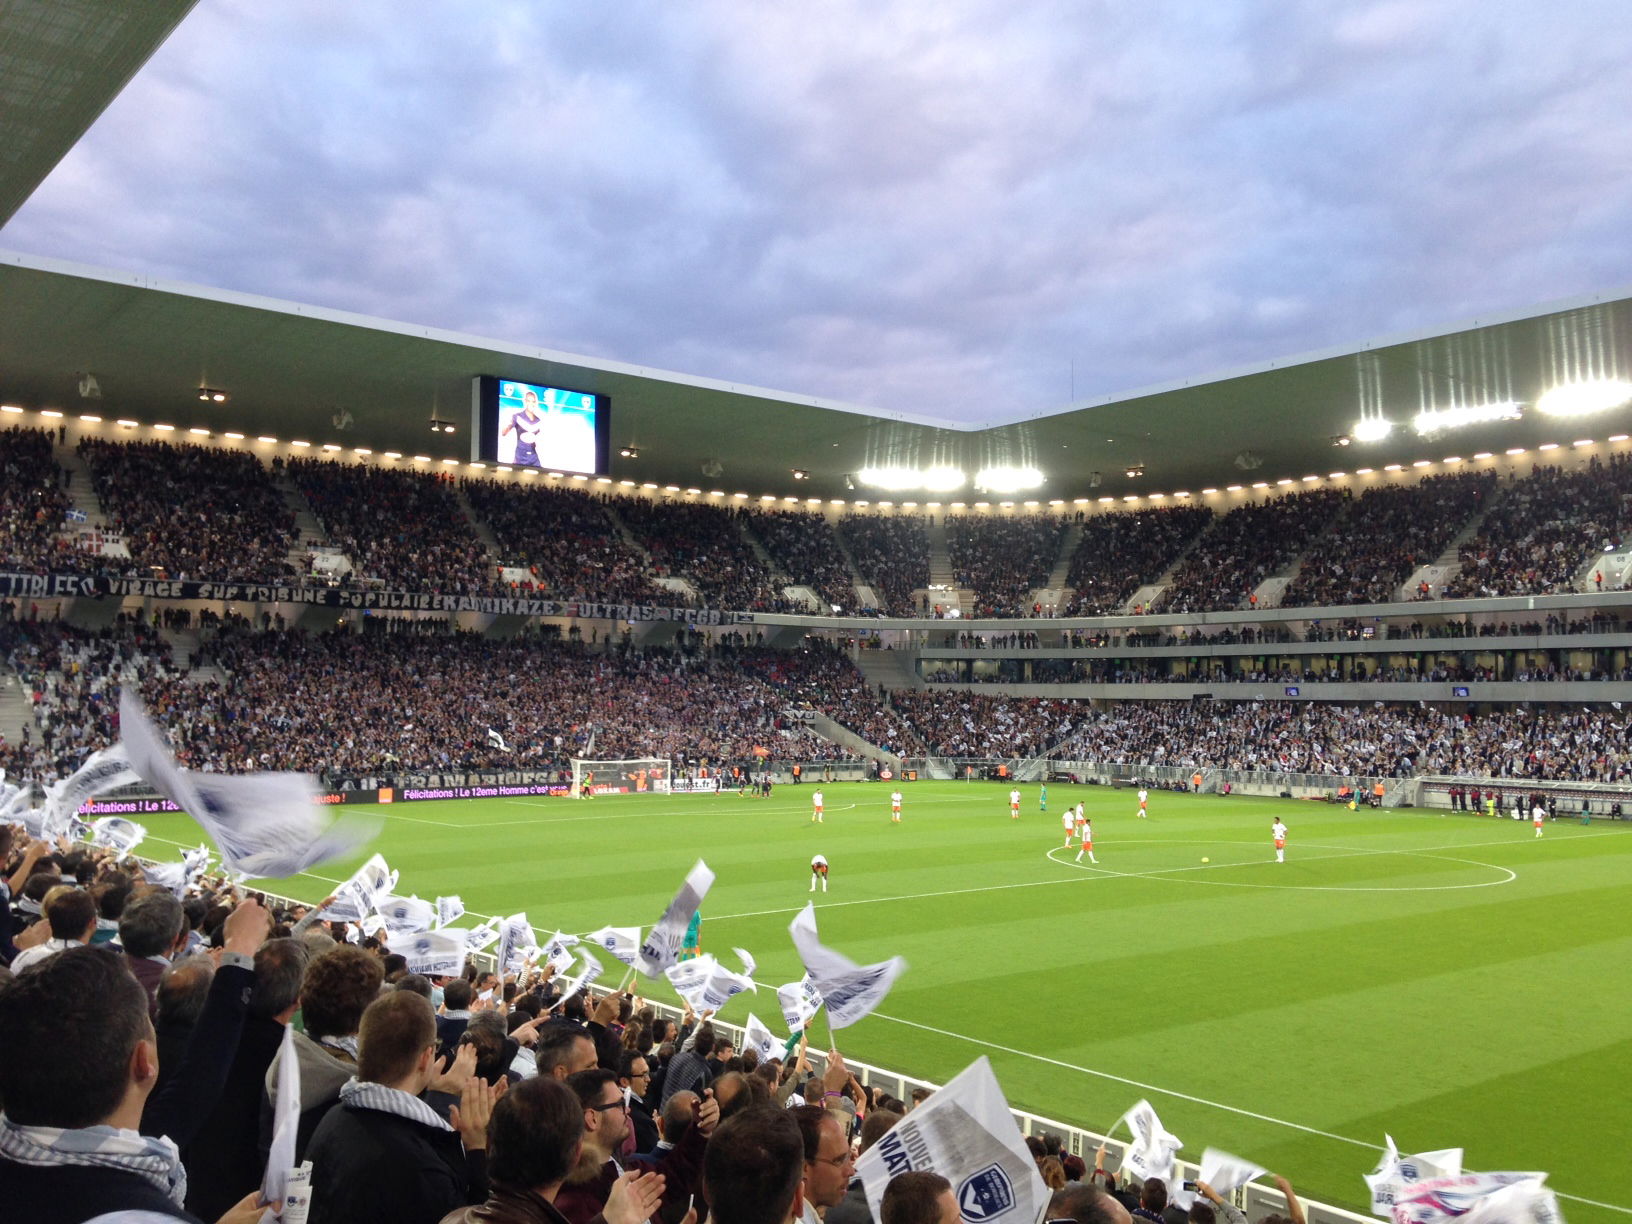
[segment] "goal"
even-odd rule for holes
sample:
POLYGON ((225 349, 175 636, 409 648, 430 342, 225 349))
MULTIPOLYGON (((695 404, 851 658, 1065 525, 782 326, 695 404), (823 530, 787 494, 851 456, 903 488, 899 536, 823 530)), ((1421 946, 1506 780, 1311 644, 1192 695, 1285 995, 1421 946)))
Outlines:
POLYGON ((610 759, 585 759, 573 758, 572 763, 571 797, 583 798, 586 784, 590 794, 621 794, 668 793, 670 789, 670 761, 657 758, 610 759))

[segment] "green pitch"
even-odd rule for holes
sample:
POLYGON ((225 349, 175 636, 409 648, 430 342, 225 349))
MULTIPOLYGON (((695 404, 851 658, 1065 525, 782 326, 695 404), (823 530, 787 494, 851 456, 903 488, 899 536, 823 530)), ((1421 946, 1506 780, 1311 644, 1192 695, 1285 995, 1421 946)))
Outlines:
MULTIPOLYGON (((1547 1170, 1571 1221, 1622 1219, 1631 1207, 1620 1146, 1632 1129, 1632 986, 1623 968, 1632 956, 1632 828, 1558 820, 1537 840, 1529 823, 1399 809, 1375 814, 1316 803, 1153 793, 1145 821, 1131 792, 1051 785, 1047 813, 1027 784, 1020 821, 1009 819, 1006 784, 906 783, 903 824, 890 824, 887 785, 828 785, 826 823, 810 824, 807 787, 780 786, 768 801, 728 795, 462 801, 388 806, 378 848, 417 896, 457 893, 479 915, 525 911, 541 933, 653 922, 697 857, 719 876, 704 908, 703 948, 726 956, 742 945, 759 960, 758 981, 775 986, 801 974, 785 927, 810 897, 809 857, 820 851, 833 865, 828 894, 815 894, 822 940, 861 963, 903 954, 911 966, 877 1014, 838 1035, 841 1051, 862 1061, 942 1082, 985 1052, 1017 1108, 1103 1130, 1140 1096, 1149 1098, 1192 1160, 1213 1144, 1287 1174, 1308 1197, 1358 1209, 1386 1128, 1406 1153, 1464 1145, 1470 1170, 1547 1170), (1098 869, 1062 850, 1061 809, 1082 798, 1093 821, 1098 869), (1290 826, 1287 862, 1275 863, 1269 824, 1277 814, 1290 826)), ((321 874, 268 885, 275 891, 316 901, 352 866, 332 863, 321 874)), ((199 829, 183 816, 146 816, 150 838, 196 845, 199 829)), ((781 1032, 774 993, 734 998, 722 1018, 740 1023, 750 1009, 781 1032)))

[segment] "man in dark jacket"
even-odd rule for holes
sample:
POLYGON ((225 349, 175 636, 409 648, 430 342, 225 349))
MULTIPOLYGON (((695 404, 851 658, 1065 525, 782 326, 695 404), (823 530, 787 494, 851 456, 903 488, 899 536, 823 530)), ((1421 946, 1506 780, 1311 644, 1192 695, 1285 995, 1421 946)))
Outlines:
MULTIPOLYGON (((567 1224, 567 1219, 555 1206, 556 1196, 577 1158, 583 1131, 583 1111, 577 1096, 561 1082, 549 1077, 534 1077, 516 1086, 495 1106, 488 1130, 491 1195, 483 1205, 464 1209, 445 1217, 443 1224, 567 1224)), ((629 1171, 614 1182, 603 1213, 608 1224, 625 1224, 650 1218, 659 1207, 664 1178, 644 1171, 629 1171)))
MULTIPOLYGON (((113 1211, 140 1210, 184 1220, 197 1219, 184 1210, 185 1174, 172 1137, 190 1140, 200 1112, 212 1108, 236 1045, 252 972, 249 959, 269 928, 269 915, 257 903, 247 901, 227 919, 223 958, 179 1075, 162 1096, 153 1093, 158 1071, 155 1035, 147 1013, 147 994, 118 957, 101 948, 76 948, 58 953, 0 990, 0 1050, 40 1051, 58 1048, 74 1051, 72 1058, 16 1057, 0 1059, 0 1095, 7 1109, 0 1119, 0 1199, 7 1217, 39 1224, 76 1224, 113 1211)), ((251 1208, 258 1193, 237 1206, 251 1208)))
POLYGON ((339 1104, 326 1114, 313 1135, 306 1154, 313 1165, 309 1224, 438 1224, 444 1215, 487 1198, 486 1131, 492 1105, 502 1089, 472 1076, 465 1082, 459 1102, 446 1121, 421 1098, 437 1074, 435 1017, 427 1000, 410 992, 392 992, 371 1003, 363 1016, 359 1033, 358 1077, 341 1089, 339 1104))

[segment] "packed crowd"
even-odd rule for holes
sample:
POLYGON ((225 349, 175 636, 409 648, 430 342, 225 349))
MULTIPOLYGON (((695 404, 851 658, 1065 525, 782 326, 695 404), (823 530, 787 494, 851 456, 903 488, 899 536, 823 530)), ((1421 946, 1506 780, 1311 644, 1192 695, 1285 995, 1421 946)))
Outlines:
POLYGON ((21 738, 11 744, 0 738, 0 768, 10 777, 43 782, 72 773, 90 752, 115 740, 118 691, 123 684, 157 684, 178 680, 179 674, 169 646, 154 628, 121 627, 91 632, 54 621, 0 619, 0 660, 13 669, 31 705, 33 721, 24 725, 21 738))
POLYGON ((1334 527, 1318 538, 1304 555, 1298 573, 1282 595, 1282 607, 1393 602, 1400 587, 1417 567, 1434 562, 1461 529, 1487 507, 1496 482, 1494 472, 1468 472, 1434 476, 1410 485, 1393 485, 1369 490, 1351 503, 1334 527))
POLYGON ((1155 582, 1214 518, 1212 511, 1204 507, 1179 506, 1153 510, 1105 513, 1088 517, 1070 561, 1067 583, 1074 591, 1065 615, 1104 615, 1120 612, 1141 586, 1155 582))
POLYGON ((1057 559, 1066 524, 1057 516, 999 517, 948 515, 945 522, 949 554, 958 586, 975 591, 975 616, 1025 616, 1037 614, 1033 593, 1045 586, 1057 559))
POLYGON ((268 581, 293 575, 288 555, 296 540, 295 516, 258 459, 250 452, 159 442, 110 442, 87 437, 77 449, 90 470, 98 499, 122 535, 137 570, 179 580, 219 581, 268 581))
POLYGON ((461 486, 477 517, 491 528, 499 547, 498 560, 502 566, 528 569, 533 579, 523 587, 551 599, 645 604, 677 602, 675 594, 651 583, 644 559, 622 536, 608 514, 603 498, 569 487, 503 484, 488 480, 470 480, 461 486))
POLYGON ((1039 698, 1015 698, 963 692, 902 691, 892 695, 892 705, 908 722, 933 756, 1028 759, 1039 755, 1066 739, 1091 708, 1087 702, 1039 698))
POLYGON ((857 593, 850 568, 832 527, 824 517, 806 512, 776 510, 755 512, 747 521, 770 555, 793 582, 810 586, 826 603, 827 607, 839 612, 854 613, 858 607, 857 593))
POLYGON ((359 576, 397 590, 432 590, 447 594, 505 594, 497 580, 495 566, 479 542, 456 495, 454 480, 439 474, 297 459, 288 463, 288 473, 306 499, 330 542, 344 553, 359 576))
POLYGON ((1479 526, 1478 533, 1460 548, 1461 568, 1446 584, 1442 595, 1447 598, 1539 594, 1571 590, 1577 574, 1592 556, 1617 550, 1631 516, 1625 500, 1632 492, 1632 460, 1617 454, 1606 465, 1595 458, 1584 468, 1568 470, 1539 466, 1530 474, 1507 484, 1479 526))
POLYGON ((841 519, 837 529, 862 579, 874 592, 880 603, 876 611, 886 616, 912 616, 928 610, 914 604, 913 591, 928 588, 930 577, 929 544, 926 521, 919 515, 899 515, 888 517, 853 514, 841 519))
POLYGON ((1299 554, 1331 521, 1348 497, 1335 490, 1310 490, 1238 507, 1210 528, 1176 570, 1172 581, 1157 603, 1162 612, 1186 612, 1230 609, 1254 605, 1256 587, 1299 554))
POLYGON ((757 674, 794 701, 831 718, 869 743, 896 756, 917 754, 918 738, 887 703, 884 694, 871 686, 844 651, 817 638, 810 638, 802 649, 785 651, 761 647, 748 647, 729 651, 729 657, 746 671, 757 674))
POLYGON ((1613 709, 1515 708, 1482 712, 1453 712, 1420 705, 1346 705, 1282 702, 1123 702, 1085 716, 1061 757, 1145 765, 1284 771, 1363 777, 1393 777, 1421 773, 1522 780, 1624 781, 1632 777, 1632 727, 1613 709))
POLYGON ((776 588, 769 569, 756 554, 741 529, 739 510, 700 503, 668 503, 629 498, 617 502, 617 514, 650 556, 655 574, 683 578, 701 594, 705 606, 757 611, 797 611, 776 588))
POLYGON ((48 572, 59 560, 56 556, 62 549, 55 540, 70 502, 61 486, 61 472, 52 457, 52 436, 43 430, 16 427, 0 430, 0 569, 31 573, 48 572))
MULTIPOLYGON (((127 1220, 258 1224, 269 1165, 281 1159, 310 1169, 304 1188, 289 1185, 312 1224, 677 1224, 706 1215, 711 1224, 956 1224, 964 1218, 949 1180, 928 1170, 892 1173, 874 1215, 855 1163, 934 1093, 915 1087, 908 1102, 860 1081, 836 1049, 813 1057, 805 1034, 780 1046, 735 1048, 728 1030, 687 1009, 677 1021, 625 990, 577 991, 530 958, 498 971, 473 957, 435 977, 412 972, 408 937, 334 919, 324 910, 268 897, 205 874, 178 888, 156 883, 153 865, 103 849, 40 841, 0 827, 0 1049, 37 1055, 0 1060, 0 1189, 9 1215, 50 1224, 127 1220), (283 1086, 292 1087, 292 1150, 273 1135, 283 1086)), ((1168 1209, 1165 1182, 1108 1169, 1104 1144, 1090 1166, 1051 1137, 1027 1139, 1055 1221, 1081 1223, 1246 1224, 1245 1216, 1205 1183, 1187 1216, 1168 1209)), ((1304 1211, 1286 1180, 1276 1179, 1289 1211, 1259 1224, 1304 1224, 1304 1211)))

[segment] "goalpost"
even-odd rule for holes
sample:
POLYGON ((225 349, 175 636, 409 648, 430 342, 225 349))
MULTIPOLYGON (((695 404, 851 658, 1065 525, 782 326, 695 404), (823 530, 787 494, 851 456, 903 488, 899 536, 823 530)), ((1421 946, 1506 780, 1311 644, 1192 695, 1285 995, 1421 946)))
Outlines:
POLYGON ((572 758, 571 798, 582 798, 600 794, 668 793, 670 789, 670 761, 658 758, 594 759, 572 758), (587 784, 588 796, 584 793, 587 784))

